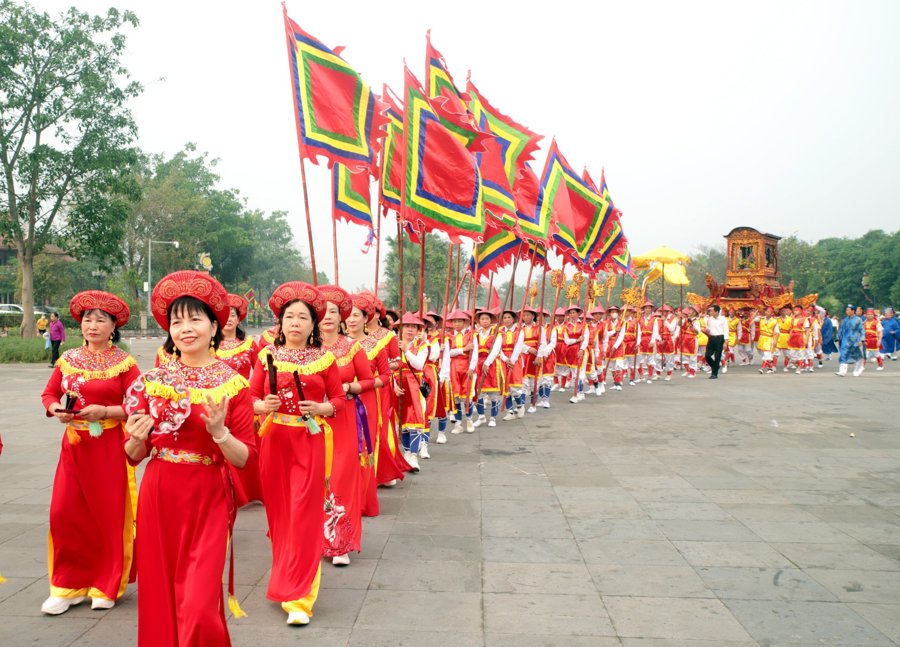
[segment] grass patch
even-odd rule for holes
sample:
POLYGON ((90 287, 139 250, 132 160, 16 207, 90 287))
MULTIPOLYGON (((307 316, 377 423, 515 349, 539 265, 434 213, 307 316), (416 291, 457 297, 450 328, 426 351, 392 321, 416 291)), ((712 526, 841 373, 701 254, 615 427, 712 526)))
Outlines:
MULTIPOLYGON (((24 339, 17 337, 0 337, 0 363, 49 363, 51 349, 44 349, 45 342, 42 338, 24 339)), ((78 346, 81 342, 72 340, 64 342, 61 346, 61 352, 78 346)), ((128 353, 129 347, 123 341, 116 345, 128 353)))

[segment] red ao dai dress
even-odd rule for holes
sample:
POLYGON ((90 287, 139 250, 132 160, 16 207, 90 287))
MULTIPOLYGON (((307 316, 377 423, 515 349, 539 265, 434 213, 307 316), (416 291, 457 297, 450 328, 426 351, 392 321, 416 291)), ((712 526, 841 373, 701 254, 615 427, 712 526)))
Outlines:
MULTIPOLYGON (((137 519, 138 599, 138 644, 147 646, 230 645, 222 589, 222 577, 235 511, 234 496, 227 462, 201 419, 208 396, 217 401, 230 397, 225 423, 232 435, 248 447, 248 460, 255 460, 256 446, 253 439, 253 412, 247 380, 221 360, 203 367, 189 367, 177 359, 142 375, 129 389, 125 402, 126 413, 142 410, 154 417, 154 428, 146 442, 150 455, 141 484, 137 519)), ((236 614, 241 612, 231 597, 228 604, 236 614)), ((229 580, 229 592, 233 593, 233 567, 229 580)))
MULTIPOLYGON (((122 447, 124 433, 122 420, 106 419, 90 423, 76 417, 66 427, 54 480, 50 508, 48 567, 52 596, 70 598, 86 596, 115 600, 124 593, 132 569, 136 494, 133 469, 128 466, 122 447)), ((64 404, 67 393, 77 399, 72 408, 81 409, 89 405, 120 406, 128 387, 140 374, 132 355, 116 347, 95 354, 84 346, 63 352, 42 394, 42 402, 46 410, 56 401, 64 404)))
MULTIPOLYGON (((331 424, 332 461, 325 504, 326 518, 329 522, 330 531, 326 532, 324 555, 331 557, 344 555, 352 551, 360 551, 362 530, 362 514, 364 490, 362 482, 363 471, 369 463, 368 451, 360 419, 366 415, 365 409, 358 411, 356 398, 351 396, 342 411, 336 415, 331 424)), ((339 336, 336 342, 327 348, 335 357, 339 371, 341 383, 357 383, 362 389, 361 393, 373 391, 374 385, 371 363, 361 345, 347 336, 339 336)))
POLYGON ((270 391, 265 355, 272 354, 277 372, 277 394, 282 402, 279 409, 265 418, 259 430, 260 474, 272 549, 272 566, 267 595, 270 600, 280 602, 286 613, 300 611, 310 616, 318 593, 326 524, 324 506, 326 475, 326 427, 336 420, 316 417, 317 429, 311 429, 301 416, 293 371, 298 371, 305 399, 320 402, 331 402, 337 417, 346 403, 338 365, 333 354, 327 350, 311 347, 301 350, 271 345, 261 350, 251 378, 251 387, 254 400, 263 399, 270 391))

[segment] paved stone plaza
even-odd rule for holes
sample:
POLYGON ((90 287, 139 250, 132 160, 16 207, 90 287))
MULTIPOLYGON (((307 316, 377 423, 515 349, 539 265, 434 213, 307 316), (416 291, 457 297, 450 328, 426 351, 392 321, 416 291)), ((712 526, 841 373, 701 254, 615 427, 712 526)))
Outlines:
MULTIPOLYGON (((393 490, 381 490, 382 516, 365 520, 363 550, 346 569, 323 565, 322 588, 311 626, 288 628, 279 606, 264 599, 269 561, 263 508, 256 506, 239 512, 236 535, 238 595, 249 618, 228 621, 235 645, 516 645, 686 647, 772 645, 886 646, 900 644, 900 365, 889 362, 885 372, 868 371, 859 379, 834 377, 832 364, 813 375, 759 375, 755 369, 734 369, 717 381, 682 379, 632 387, 572 406, 556 393, 551 410, 454 437, 445 446, 432 446, 432 459, 393 490)), ((0 572, 9 580, 0 587, 0 645, 130 645, 136 641, 135 587, 111 612, 91 611, 85 604, 59 617, 44 617, 38 608, 47 594, 46 547, 48 506, 62 428, 44 417, 38 396, 50 371, 44 366, 0 366, 3 454, 0 458, 0 572)), ((132 347, 142 366, 149 367, 156 342, 144 341, 132 347)))

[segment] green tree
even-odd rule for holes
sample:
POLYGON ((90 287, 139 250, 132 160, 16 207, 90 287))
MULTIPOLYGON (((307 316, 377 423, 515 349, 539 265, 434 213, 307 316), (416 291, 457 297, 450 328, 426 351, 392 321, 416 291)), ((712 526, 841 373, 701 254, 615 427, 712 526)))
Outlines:
POLYGON ((27 4, 19 5, 9 0, 0 0, 0 172, 0 231, 15 245, 21 266, 23 318, 22 335, 34 335, 34 258, 49 242, 58 241, 76 256, 90 253, 110 265, 118 262, 127 201, 137 194, 130 170, 138 155, 132 145, 137 132, 126 101, 140 93, 140 85, 128 80, 128 74, 120 60, 127 41, 121 30, 126 25, 137 26, 136 15, 111 9, 104 15, 91 15, 72 8, 55 19, 27 4))

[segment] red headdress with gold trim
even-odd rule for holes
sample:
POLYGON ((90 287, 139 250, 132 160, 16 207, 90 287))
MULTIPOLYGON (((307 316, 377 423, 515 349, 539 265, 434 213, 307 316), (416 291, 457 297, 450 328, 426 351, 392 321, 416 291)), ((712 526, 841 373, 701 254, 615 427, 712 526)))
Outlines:
POLYGON ((325 313, 326 304, 317 288, 310 284, 298 281, 290 281, 279 286, 273 293, 268 303, 270 308, 276 317, 280 317, 285 305, 292 301, 299 300, 307 304, 316 313, 318 320, 322 319, 325 313))
POLYGON ((350 314, 354 305, 351 297, 349 293, 341 287, 334 285, 321 285, 316 287, 324 301, 334 303, 338 308, 340 312, 340 316, 342 321, 346 319, 350 314))
POLYGON ((247 315, 248 303, 246 299, 240 295, 229 293, 228 296, 229 307, 237 309, 238 316, 240 321, 244 321, 247 315))
POLYGON ((367 320, 370 320, 376 313, 378 309, 370 292, 361 292, 351 296, 352 304, 355 307, 361 310, 366 316, 367 320))
POLYGON ((69 310, 72 316, 76 321, 81 322, 84 313, 91 310, 98 309, 108 314, 114 319, 116 327, 123 327, 130 318, 130 310, 128 306, 120 297, 104 291, 94 290, 89 290, 78 293, 72 297, 69 306, 69 310))
POLYGON ((228 295, 224 288, 217 280, 206 273, 189 270, 182 270, 171 273, 158 282, 154 288, 151 297, 151 308, 153 316, 159 325, 165 330, 169 330, 168 312, 169 308, 174 301, 181 297, 194 297, 209 306, 216 318, 221 329, 227 322, 230 309, 228 295))

